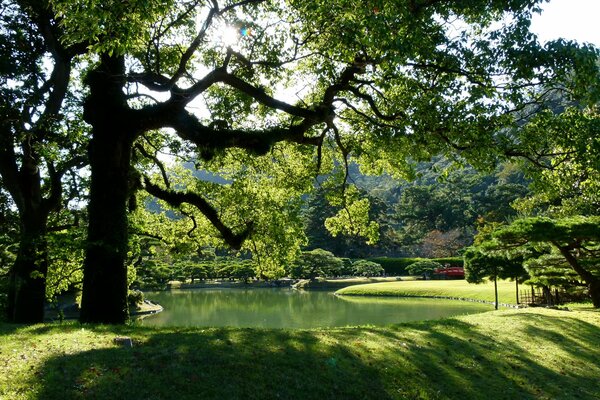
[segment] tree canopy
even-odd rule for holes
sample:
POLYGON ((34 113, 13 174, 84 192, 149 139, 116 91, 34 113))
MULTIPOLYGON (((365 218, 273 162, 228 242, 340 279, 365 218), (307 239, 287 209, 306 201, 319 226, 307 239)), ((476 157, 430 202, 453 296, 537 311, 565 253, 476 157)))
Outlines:
POLYGON ((84 47, 89 63, 83 82, 88 92, 82 104, 83 118, 92 130, 87 154, 90 162, 89 221, 83 282, 82 321, 116 323, 127 320, 127 270, 132 213, 144 191, 187 220, 187 236, 198 235, 235 249, 254 252, 258 265, 281 269, 280 261, 298 253, 304 238, 297 220, 299 195, 310 190, 316 173, 327 173, 335 194, 329 201, 340 210, 328 223, 329 230, 376 239, 377 229, 368 218, 370 205, 348 181, 349 164, 353 159, 372 174, 386 170, 397 176, 413 176, 415 163, 439 154, 487 168, 506 156, 522 156, 537 161, 547 150, 522 137, 523 128, 533 113, 549 110, 557 91, 588 105, 598 98, 597 48, 560 40, 541 45, 528 26, 541 0, 446 1, 422 0, 359 2, 344 0, 279 1, 155 0, 106 1, 94 0, 53 0, 49 5, 26 2, 31 10, 50 13, 61 32, 60 45, 67 49, 84 47), (161 155, 165 153, 223 177, 226 182, 219 184, 168 171, 161 155))
POLYGON ((85 46, 80 43, 63 44, 63 32, 57 19, 48 8, 49 2, 4 1, 0 9, 0 114, 0 162, 1 190, 9 195, 5 200, 17 211, 18 219, 16 226, 19 244, 16 257, 9 271, 8 306, 9 319, 16 322, 40 322, 43 317, 43 307, 47 292, 52 293, 52 286, 47 287, 45 280, 48 271, 53 274, 67 265, 55 254, 49 257, 49 251, 60 248, 48 235, 75 225, 79 218, 68 210, 75 208, 71 202, 82 197, 80 186, 82 179, 78 171, 85 163, 84 146, 87 141, 86 130, 82 123, 78 103, 79 92, 70 79, 79 55, 85 53, 85 46))
MULTIPOLYGON (((512 253, 512 259, 520 258, 533 276, 546 275, 550 277, 555 273, 557 268, 570 269, 576 273, 578 279, 586 283, 595 308, 600 306, 600 251, 598 243, 600 239, 600 217, 594 216, 579 216, 557 219, 546 217, 534 217, 519 219, 506 226, 501 227, 492 233, 493 242, 488 242, 487 247, 492 253, 500 251, 512 253)), ((563 282, 569 275, 562 272, 558 275, 563 282)), ((500 260, 499 265, 510 265, 504 256, 504 261, 500 260)), ((475 261, 478 257, 469 257, 475 261)), ((547 281, 552 278, 546 278, 547 283, 553 284, 547 281)))

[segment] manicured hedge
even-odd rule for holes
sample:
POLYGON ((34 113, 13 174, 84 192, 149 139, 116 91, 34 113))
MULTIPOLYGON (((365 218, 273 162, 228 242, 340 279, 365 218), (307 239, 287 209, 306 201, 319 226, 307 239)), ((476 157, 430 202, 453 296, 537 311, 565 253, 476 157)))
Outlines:
POLYGON ((386 276, 397 276, 410 275, 406 269, 410 265, 416 262, 426 260, 431 260, 439 263, 442 265, 448 264, 452 267, 463 267, 463 261, 462 257, 432 258, 433 259, 421 258, 401 258, 379 257, 369 258, 368 260, 379 264, 384 268, 386 276))
POLYGON ((430 259, 443 265, 447 264, 451 267, 464 267, 464 261, 462 257, 449 257, 445 258, 436 258, 430 259))

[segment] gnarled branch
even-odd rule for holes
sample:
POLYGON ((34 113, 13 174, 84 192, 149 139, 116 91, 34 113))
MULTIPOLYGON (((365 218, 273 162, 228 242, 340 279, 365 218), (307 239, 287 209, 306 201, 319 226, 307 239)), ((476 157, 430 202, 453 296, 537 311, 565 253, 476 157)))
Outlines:
POLYGON ((208 201, 198 194, 193 192, 188 191, 184 192, 164 189, 150 181, 149 177, 144 177, 144 189, 150 194, 166 202, 173 207, 179 207, 184 203, 195 206, 211 223, 219 232, 227 244, 235 249, 239 249, 244 241, 252 231, 253 224, 249 223, 241 233, 235 233, 221 221, 217 211, 208 201))

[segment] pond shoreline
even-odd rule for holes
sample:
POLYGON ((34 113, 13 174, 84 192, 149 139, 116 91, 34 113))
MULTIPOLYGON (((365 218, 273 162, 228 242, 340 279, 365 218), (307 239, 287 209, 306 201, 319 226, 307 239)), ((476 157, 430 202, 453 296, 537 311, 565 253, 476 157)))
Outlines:
MULTIPOLYGON (((44 322, 50 322, 64 320, 75 320, 79 318, 80 311, 76 302, 62 305, 57 308, 47 308, 45 311, 44 322)), ((144 317, 162 312, 164 309, 161 305, 150 300, 144 300, 142 304, 138 304, 134 310, 130 310, 129 315, 132 317, 139 318, 144 317)))
MULTIPOLYGON (((208 280, 195 283, 184 283, 177 281, 172 281, 167 284, 164 291, 183 289, 227 288, 281 288, 290 287, 295 289, 308 290, 335 290, 350 286, 362 284, 396 281, 404 280, 400 277, 375 277, 371 278, 349 277, 340 277, 342 278, 318 279, 313 280, 307 279, 297 279, 285 278, 277 280, 267 281, 252 281, 246 282, 240 281, 218 280, 208 280)), ((159 289, 140 289, 144 292, 151 291, 162 291, 159 289)))
MULTIPOLYGON (((453 300, 471 302, 479 303, 484 304, 493 305, 496 303, 492 301, 460 297, 450 296, 438 296, 416 295, 411 295, 405 294, 401 295, 371 294, 340 294, 336 292, 334 295, 341 297, 355 297, 359 298, 363 297, 367 297, 374 298, 372 297, 389 298, 419 298, 432 299, 453 300)), ((519 309, 522 308, 526 308, 527 306, 522 304, 518 304, 498 303, 499 308, 500 307, 519 309)))

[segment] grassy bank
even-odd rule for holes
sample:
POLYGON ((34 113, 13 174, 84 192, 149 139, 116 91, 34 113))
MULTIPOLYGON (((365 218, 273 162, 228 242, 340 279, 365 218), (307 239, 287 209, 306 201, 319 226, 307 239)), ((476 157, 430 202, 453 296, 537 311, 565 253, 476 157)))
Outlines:
POLYGON ((508 310, 443 320, 404 324, 388 327, 365 327, 291 331, 247 329, 154 329, 135 326, 120 327, 68 325, 40 325, 29 327, 0 325, 0 399, 198 399, 467 399, 594 399, 600 397, 600 313, 592 311, 561 311, 541 309, 508 310), (123 348, 112 343, 117 335, 132 336, 134 348, 123 348))
POLYGON ((298 289, 311 290, 333 290, 355 285, 362 285, 371 283, 386 282, 393 282, 398 281, 402 278, 392 277, 374 277, 370 278, 364 277, 354 277, 350 278, 318 278, 315 280, 304 279, 299 281, 294 287, 298 289))
MULTIPOLYGON (((464 280, 430 280, 428 281, 403 281, 379 283, 352 286, 338 290, 335 294, 346 295, 392 296, 413 296, 436 297, 452 297, 487 301, 494 302, 494 290, 492 282, 480 284, 470 284, 464 280)), ((515 289, 515 283, 507 281, 498 281, 499 302, 505 304, 516 304, 515 289)), ((521 286, 519 290, 526 290, 526 287, 521 286)))

